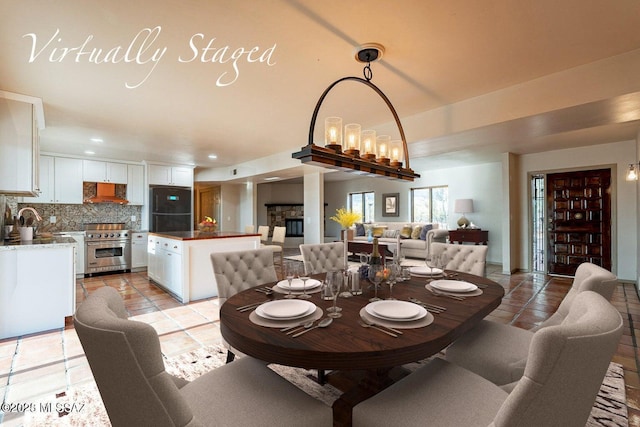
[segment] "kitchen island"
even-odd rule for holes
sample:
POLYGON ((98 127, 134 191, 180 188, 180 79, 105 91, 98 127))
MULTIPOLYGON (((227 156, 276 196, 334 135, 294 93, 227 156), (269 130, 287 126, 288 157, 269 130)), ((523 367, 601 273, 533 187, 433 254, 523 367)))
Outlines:
POLYGON ((210 257, 211 252, 224 252, 256 249, 260 247, 260 234, 254 233, 230 232, 212 232, 186 231, 184 232, 149 232, 147 249, 148 255, 148 263, 147 270, 149 278, 171 293, 184 303, 191 301, 218 296, 217 286, 212 267, 210 257))
POLYGON ((65 327, 65 317, 72 316, 75 310, 75 261, 76 241, 68 237, 54 237, 56 238, 36 239, 16 244, 0 243, 0 339, 65 327))

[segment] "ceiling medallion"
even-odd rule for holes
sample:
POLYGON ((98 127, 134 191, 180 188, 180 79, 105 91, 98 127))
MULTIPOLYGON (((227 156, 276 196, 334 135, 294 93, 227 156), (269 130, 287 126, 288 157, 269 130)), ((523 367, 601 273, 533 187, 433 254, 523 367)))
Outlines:
POLYGON ((308 144, 299 151, 292 154, 292 158, 299 159, 303 163, 362 175, 379 176, 402 181, 411 181, 421 176, 410 169, 409 162, 408 149, 403 128, 395 109, 385 94, 369 80, 372 80, 371 62, 379 60, 384 52, 384 47, 376 43, 369 43, 359 46, 354 53, 355 58, 358 62, 367 63, 363 70, 364 78, 350 76, 339 79, 332 83, 323 93, 317 103, 311 119, 308 144), (342 119, 338 117, 326 117, 325 122, 325 137, 324 146, 314 144, 313 140, 316 121, 319 110, 327 94, 338 84, 345 81, 354 81, 365 85, 373 90, 383 99, 393 116, 399 131, 401 140, 392 141, 389 135, 382 135, 376 136, 375 130, 361 130, 360 124, 350 123, 342 127, 342 119))

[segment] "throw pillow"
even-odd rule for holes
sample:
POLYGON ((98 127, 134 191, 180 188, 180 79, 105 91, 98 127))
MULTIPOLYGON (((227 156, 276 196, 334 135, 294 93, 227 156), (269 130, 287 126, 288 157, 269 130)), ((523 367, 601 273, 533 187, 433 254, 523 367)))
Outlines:
POLYGON ((411 234, 411 239, 412 239, 416 240, 420 238, 420 236, 423 226, 415 226, 411 234))
POLYGON ((411 226, 407 225, 405 225, 400 232, 400 238, 403 239, 407 239, 411 238, 412 230, 411 226))
POLYGON ((399 234, 399 230, 384 230, 383 233, 382 237, 385 238, 397 238, 398 234, 399 234))
POLYGON ((385 230, 385 227, 380 227, 374 226, 372 231, 373 235, 373 237, 378 237, 378 238, 382 237, 385 230))
POLYGON ((366 234, 364 225, 361 223, 356 223, 355 226, 356 236, 365 236, 366 234))
POLYGON ((426 224, 422 229, 420 235, 420 240, 426 240, 427 232, 434 228, 432 224, 426 224))

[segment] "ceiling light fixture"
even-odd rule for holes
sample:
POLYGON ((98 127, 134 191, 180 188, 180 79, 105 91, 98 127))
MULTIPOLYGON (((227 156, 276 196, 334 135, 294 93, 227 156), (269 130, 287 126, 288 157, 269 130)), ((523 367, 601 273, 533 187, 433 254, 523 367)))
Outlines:
POLYGON ((211 159, 217 159, 218 157, 218 156, 214 154, 212 154, 208 155, 208 158, 211 159))
POLYGON ((87 150, 83 152, 86 154, 89 155, 93 155, 96 153, 93 151, 87 150))
POLYGON ((629 164, 629 169, 627 172, 626 177, 626 181, 637 181, 638 179, 639 172, 640 168, 640 163, 636 164, 631 163, 633 164, 629 164))
POLYGON ((369 43, 358 47, 355 52, 355 58, 359 62, 368 64, 363 69, 364 78, 354 77, 344 77, 332 83, 323 93, 317 103, 311 119, 308 144, 299 151, 292 154, 292 158, 298 159, 307 164, 364 175, 381 176, 391 179, 412 181, 421 176, 410 169, 407 143, 403 129, 395 109, 385 94, 371 82, 372 77, 371 62, 379 60, 384 52, 384 46, 374 43, 369 43), (345 81, 353 81, 361 83, 372 89, 383 99, 393 116, 399 131, 401 140, 393 140, 387 135, 376 136, 376 132, 372 130, 361 130, 360 124, 347 124, 344 128, 345 139, 343 135, 342 119, 338 117, 329 117, 325 119, 325 136, 324 147, 313 143, 315 126, 319 110, 327 94, 338 84, 345 81))
POLYGON ((274 177, 267 177, 263 179, 266 181, 273 181, 278 180, 281 178, 277 176, 272 176, 274 177))
POLYGON ((102 138, 94 137, 89 139, 91 140, 89 141, 96 143, 102 143, 104 142, 102 138))

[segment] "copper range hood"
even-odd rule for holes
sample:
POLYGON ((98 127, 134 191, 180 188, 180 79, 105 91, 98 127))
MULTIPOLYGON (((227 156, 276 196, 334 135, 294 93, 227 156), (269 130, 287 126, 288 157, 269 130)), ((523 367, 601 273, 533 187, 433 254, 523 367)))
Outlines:
POLYGON ((128 204, 128 200, 120 197, 116 196, 115 184, 103 183, 96 183, 96 196, 84 200, 84 203, 94 204, 97 203, 111 203, 125 205, 123 204, 128 204))

